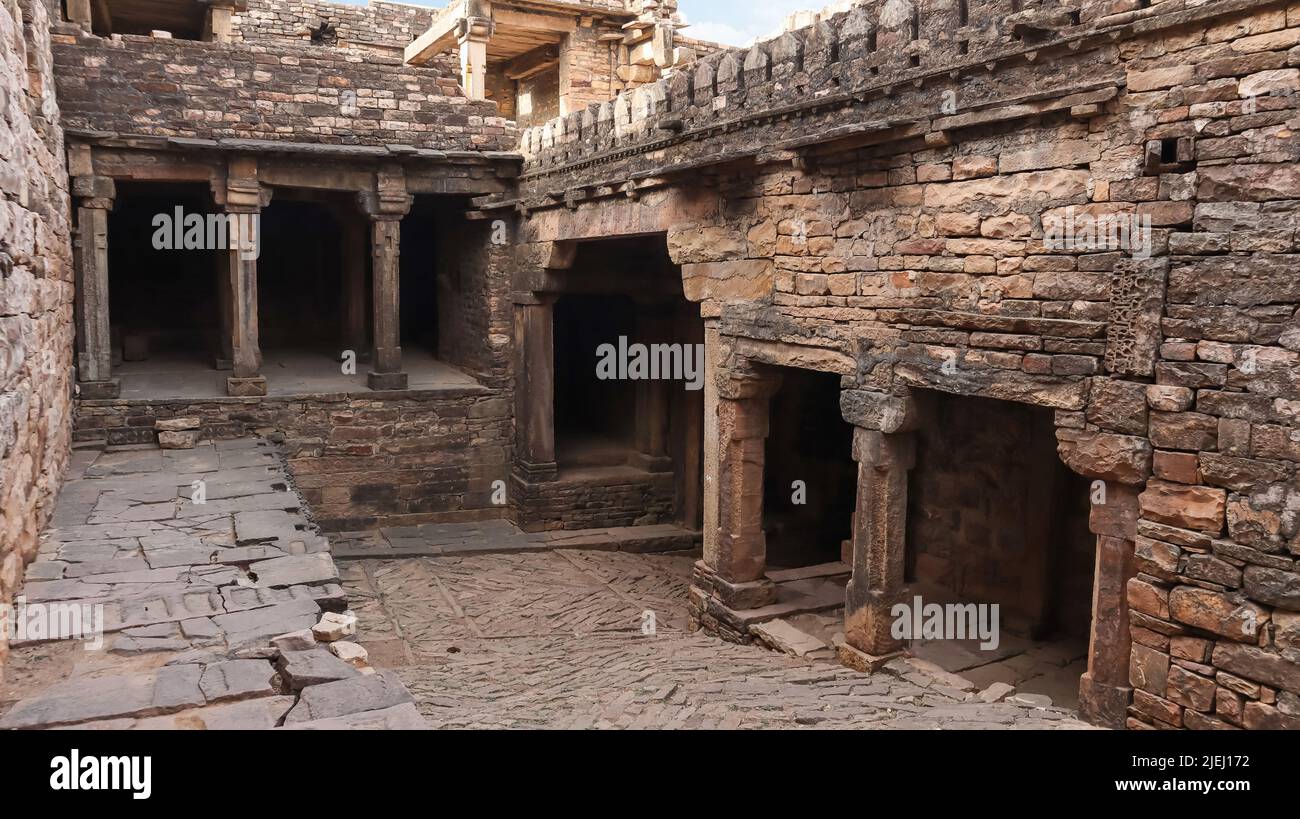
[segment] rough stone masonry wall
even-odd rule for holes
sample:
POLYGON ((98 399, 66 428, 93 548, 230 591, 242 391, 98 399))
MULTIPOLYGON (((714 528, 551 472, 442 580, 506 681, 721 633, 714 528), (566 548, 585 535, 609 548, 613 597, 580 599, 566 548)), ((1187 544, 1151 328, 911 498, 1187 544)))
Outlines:
MULTIPOLYGON (((874 3, 770 43, 705 59, 694 72, 526 132, 521 198, 531 208, 526 231, 536 241, 593 237, 607 230, 665 230, 689 296, 720 321, 720 381, 746 378, 745 359, 824 369, 852 377, 843 408, 863 426, 897 423, 913 386, 1054 408, 1060 456, 1076 473, 1105 482, 1105 503, 1093 506, 1090 525, 1107 555, 1117 543, 1134 550, 1137 574, 1127 585, 1127 612, 1131 635, 1129 728, 1297 727, 1300 714, 1300 486, 1300 383, 1300 259, 1294 215, 1299 204, 1300 3, 1276 2, 1170 3, 1145 8, 1087 2, 1078 15, 1044 2, 1011 16, 1004 3, 972 4, 969 25, 959 25, 950 4, 920 3, 916 24, 886 20, 874 3), (1104 213, 1151 219, 1151 258, 1048 242, 1046 225, 1104 213), (832 138, 880 142, 879 147, 803 153, 832 138), (713 189, 662 184, 664 176, 711 174, 713 189)), ((1098 612, 1098 630, 1113 628, 1124 616, 1098 612)))
POLYGON ((1189 140, 1193 161, 1173 172, 1134 179, 1126 198, 1169 209, 1167 294, 1153 385, 1146 387, 1154 475, 1142 496, 1136 553, 1140 573, 1130 584, 1134 724, 1196 728, 1300 728, 1300 459, 1300 235, 1296 231, 1300 195, 1300 4, 1274 4, 1227 20, 1185 28, 1165 37, 1140 40, 1124 47, 1130 106, 1149 139, 1189 140))
POLYGON ((231 26, 233 39, 246 41, 285 40, 310 41, 311 31, 318 29, 321 23, 331 23, 335 29, 331 45, 375 50, 400 57, 404 48, 426 30, 432 22, 436 9, 430 7, 373 1, 365 4, 347 4, 327 2, 320 0, 248 0, 247 9, 232 16, 231 26))
POLYGON ((403 66, 399 58, 287 43, 217 43, 130 36, 99 38, 65 24, 54 36, 59 99, 67 129, 203 139, 251 139, 377 147, 395 144, 435 150, 507 150, 513 147, 513 129, 490 102, 466 99, 454 76, 435 69, 403 66))
MULTIPOLYGON (((37 0, 5 0, 0 3, 0 59, 4 63, 0 91, 0 603, 9 603, 26 565, 36 554, 38 534, 50 517, 69 454, 73 291, 67 184, 58 109, 54 97, 47 8, 37 0)), ((0 631, 0 668, 7 652, 6 635, 0 631)))
POLYGON ((153 442, 155 421, 184 417, 200 417, 204 438, 230 438, 256 434, 283 441, 296 486, 310 506, 316 522, 327 531, 370 528, 381 522, 391 525, 503 516, 507 509, 492 502, 492 482, 507 479, 512 431, 508 399, 486 388, 458 390, 418 391, 350 395, 338 394, 281 398, 154 401, 82 400, 75 423, 78 442, 114 445, 153 442))

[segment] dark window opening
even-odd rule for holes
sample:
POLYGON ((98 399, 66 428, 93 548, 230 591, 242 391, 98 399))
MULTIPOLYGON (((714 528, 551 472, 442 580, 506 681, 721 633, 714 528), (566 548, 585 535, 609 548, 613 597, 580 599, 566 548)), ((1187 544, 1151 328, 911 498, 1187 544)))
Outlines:
POLYGON ((1175 138, 1165 138, 1160 140, 1160 162, 1167 164, 1173 164, 1178 162, 1178 153, 1177 146, 1178 140, 1175 138))

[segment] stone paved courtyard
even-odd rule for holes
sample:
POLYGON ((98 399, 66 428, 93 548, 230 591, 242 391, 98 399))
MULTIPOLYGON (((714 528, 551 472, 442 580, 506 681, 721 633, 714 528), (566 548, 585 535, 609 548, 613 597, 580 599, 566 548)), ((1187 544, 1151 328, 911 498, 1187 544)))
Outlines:
POLYGON ((550 552, 347 562, 341 566, 344 589, 362 622, 358 639, 377 665, 395 667, 431 726, 461 728, 1033 728, 1086 727, 1065 710, 979 701, 976 694, 949 687, 950 679, 901 663, 869 677, 828 660, 797 659, 756 646, 741 646, 685 631, 687 586, 693 557, 593 551, 550 552), (654 613, 655 635, 642 634, 647 611, 654 613))
MULTIPOLYGON (((38 560, 30 565, 22 592, 25 603, 102 606, 104 643, 87 651, 79 640, 16 642, 0 695, 0 728, 270 728, 274 727, 421 728, 756 728, 760 727, 1031 728, 1081 726, 1067 710, 1011 701, 987 703, 939 668, 899 660, 873 677, 852 671, 824 656, 799 659, 755 646, 739 646, 686 630, 686 596, 693 556, 569 548, 520 547, 521 535, 511 527, 479 523, 426 528, 417 547, 439 556, 346 560, 337 565, 271 445, 245 438, 176 451, 142 448, 78 454, 38 560), (347 607, 361 620, 355 640, 370 652, 361 674, 318 645, 290 651, 272 639, 311 627, 326 612, 347 607), (204 503, 195 503, 196 481, 203 483, 204 503)), ((403 546, 397 530, 385 536, 350 533, 332 538, 342 544, 382 540, 378 555, 403 546)))

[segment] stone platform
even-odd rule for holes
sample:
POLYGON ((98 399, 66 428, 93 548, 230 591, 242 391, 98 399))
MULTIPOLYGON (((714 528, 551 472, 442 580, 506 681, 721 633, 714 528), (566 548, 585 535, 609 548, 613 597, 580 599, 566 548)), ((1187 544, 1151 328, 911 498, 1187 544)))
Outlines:
POLYGON ((13 643, 0 698, 0 728, 259 728, 425 727, 403 685, 389 673, 377 673, 339 640, 346 632, 311 634, 325 612, 344 613, 348 604, 325 539, 314 527, 273 446, 250 438, 203 444, 192 450, 133 449, 77 453, 37 560, 29 566, 18 599, 30 613, 55 604, 88 616, 94 633, 55 641, 28 639, 13 643), (272 647, 271 638, 304 630, 294 640, 272 647))

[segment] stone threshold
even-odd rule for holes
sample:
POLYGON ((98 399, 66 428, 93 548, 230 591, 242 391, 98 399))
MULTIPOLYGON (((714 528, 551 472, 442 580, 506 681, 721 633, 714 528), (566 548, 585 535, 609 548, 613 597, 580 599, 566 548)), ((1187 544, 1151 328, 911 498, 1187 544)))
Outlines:
POLYGON ((839 567, 848 568, 846 563, 830 563, 817 566, 769 573, 767 577, 777 583, 776 603, 749 609, 732 609, 713 597, 708 601, 708 613, 739 634, 750 634, 751 626, 778 619, 833 610, 845 606, 844 590, 849 574, 839 567), (805 572, 809 576, 799 576, 805 572))
POLYGON ((564 549, 645 553, 691 551, 696 549, 700 541, 700 532, 671 524, 570 530, 556 530, 532 533, 522 531, 504 518, 474 522, 427 524, 417 526, 383 527, 376 531, 331 533, 333 558, 337 560, 353 560, 500 554, 564 549))

